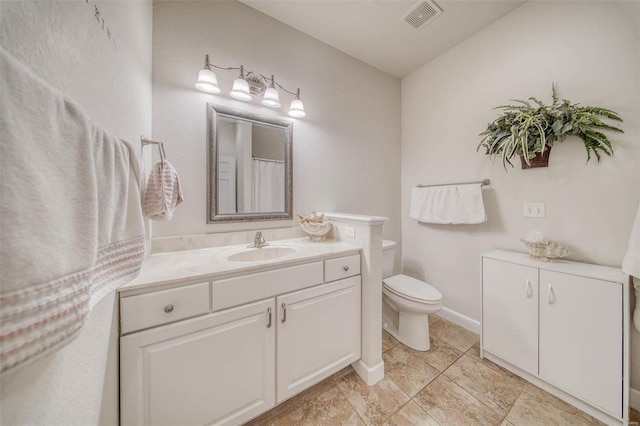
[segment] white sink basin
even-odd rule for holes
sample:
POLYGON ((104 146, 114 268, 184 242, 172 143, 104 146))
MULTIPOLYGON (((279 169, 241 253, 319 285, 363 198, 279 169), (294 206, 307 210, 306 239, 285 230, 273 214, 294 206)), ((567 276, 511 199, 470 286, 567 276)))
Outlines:
POLYGON ((291 255, 297 252, 299 248, 288 246, 265 246, 260 248, 248 248, 234 253, 228 256, 227 259, 234 262, 248 262, 278 259, 284 257, 291 255))

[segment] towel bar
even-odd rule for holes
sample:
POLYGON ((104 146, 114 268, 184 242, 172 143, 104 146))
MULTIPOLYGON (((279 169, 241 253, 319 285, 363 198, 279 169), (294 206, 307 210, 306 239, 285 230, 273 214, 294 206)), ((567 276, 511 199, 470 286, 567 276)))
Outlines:
POLYGON ((491 185, 489 184, 491 183, 489 179, 485 179, 478 181, 465 182, 446 184, 438 184, 424 185, 420 184, 415 187, 421 188, 426 187, 446 186, 453 185, 457 185, 472 184, 479 183, 483 186, 491 185))

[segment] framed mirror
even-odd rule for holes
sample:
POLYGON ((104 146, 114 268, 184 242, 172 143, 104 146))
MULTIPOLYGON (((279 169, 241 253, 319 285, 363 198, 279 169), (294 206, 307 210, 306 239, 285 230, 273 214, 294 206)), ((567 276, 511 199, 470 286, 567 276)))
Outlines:
POLYGON ((207 104, 208 171, 207 176, 208 200, 207 223, 247 221, 279 220, 292 219, 292 140, 293 122, 255 114, 213 104, 207 104))

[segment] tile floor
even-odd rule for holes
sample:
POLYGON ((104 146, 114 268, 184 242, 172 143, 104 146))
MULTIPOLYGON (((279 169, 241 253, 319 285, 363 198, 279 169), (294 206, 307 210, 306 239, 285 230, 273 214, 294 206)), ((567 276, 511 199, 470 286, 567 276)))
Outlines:
MULTIPOLYGON (((602 423, 489 361, 479 358, 479 337, 474 334, 443 319, 432 317, 431 322, 431 350, 427 352, 413 351, 383 331, 383 357, 385 364, 385 378, 372 387, 367 386, 349 366, 327 379, 250 422, 251 426, 274 425, 292 426, 307 425, 442 425, 494 425, 498 426, 539 425, 598 425, 602 423)), ((640 416, 636 410, 632 416, 640 416)))

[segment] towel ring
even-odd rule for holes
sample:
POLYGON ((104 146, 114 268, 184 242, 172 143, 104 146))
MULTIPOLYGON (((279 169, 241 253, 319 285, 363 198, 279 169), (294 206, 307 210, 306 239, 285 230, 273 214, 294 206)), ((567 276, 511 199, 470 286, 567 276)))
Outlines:
POLYGON ((159 149, 159 152, 161 161, 165 161, 166 157, 164 146, 163 142, 157 141, 152 140, 145 137, 146 136, 141 136, 141 143, 142 147, 143 147, 147 145, 152 144, 158 145, 159 149))

